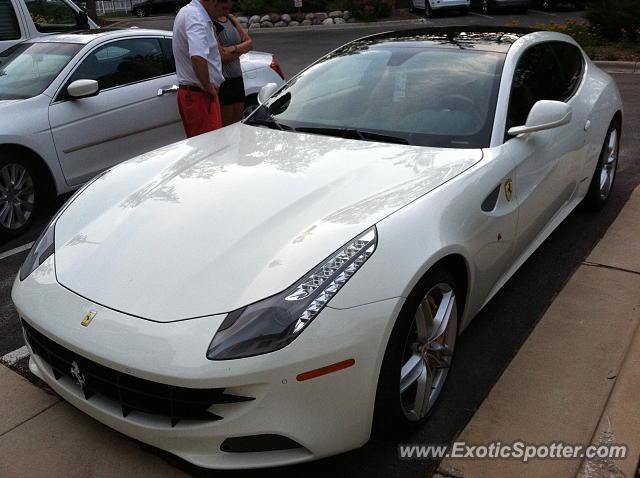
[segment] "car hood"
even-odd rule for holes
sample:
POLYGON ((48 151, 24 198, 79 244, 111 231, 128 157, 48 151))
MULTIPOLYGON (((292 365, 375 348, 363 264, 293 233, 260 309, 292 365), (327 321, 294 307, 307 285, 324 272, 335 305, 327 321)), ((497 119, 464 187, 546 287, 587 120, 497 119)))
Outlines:
POLYGON ((482 158, 482 150, 453 150, 386 144, 280 131, 238 124, 186 140, 127 161, 99 177, 72 202, 58 220, 55 229, 55 259, 57 279, 62 285, 93 302, 139 317, 164 322, 228 312, 276 293, 294 283, 335 250, 378 221, 469 168, 482 158))

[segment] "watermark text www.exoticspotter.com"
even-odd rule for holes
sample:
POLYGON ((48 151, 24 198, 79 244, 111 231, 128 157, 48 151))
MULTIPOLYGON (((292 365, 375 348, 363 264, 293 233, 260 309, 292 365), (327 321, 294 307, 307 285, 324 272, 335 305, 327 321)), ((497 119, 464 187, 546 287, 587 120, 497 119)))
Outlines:
POLYGON ((559 441, 545 444, 534 444, 521 441, 516 441, 509 443, 504 443, 496 441, 485 444, 472 444, 457 440, 450 445, 434 445, 402 444, 398 445, 398 454, 401 459, 442 459, 446 458, 461 459, 508 459, 519 460, 526 463, 532 460, 565 459, 623 459, 627 457, 628 447, 623 444, 587 445, 581 444, 570 444, 559 441))

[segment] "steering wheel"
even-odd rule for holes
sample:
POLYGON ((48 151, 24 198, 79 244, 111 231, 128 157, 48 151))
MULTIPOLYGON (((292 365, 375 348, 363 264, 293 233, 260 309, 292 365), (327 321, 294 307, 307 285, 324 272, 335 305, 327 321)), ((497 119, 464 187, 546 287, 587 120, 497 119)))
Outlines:
POLYGON ((485 118, 481 111, 472 99, 460 94, 448 94, 438 100, 438 104, 441 109, 446 109, 460 111, 470 115, 477 122, 479 127, 485 123, 485 118))

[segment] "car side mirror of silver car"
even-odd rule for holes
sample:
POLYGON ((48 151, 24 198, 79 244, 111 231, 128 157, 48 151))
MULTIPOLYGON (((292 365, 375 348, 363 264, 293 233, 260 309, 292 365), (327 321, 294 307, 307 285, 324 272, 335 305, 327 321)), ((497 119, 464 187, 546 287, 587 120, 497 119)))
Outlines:
POLYGON ((278 85, 275 83, 266 83, 260 90, 257 97, 259 104, 263 104, 278 88, 278 85))
POLYGON ((79 79, 72 82, 67 88, 67 92, 71 98, 76 99, 98 95, 99 91, 99 86, 96 80, 83 79, 79 79))
POLYGON ((571 121, 572 115, 572 110, 571 106, 563 102, 550 100, 540 100, 534 104, 530 111, 524 126, 516 126, 509 129, 508 134, 512 136, 551 129, 567 124, 571 121))

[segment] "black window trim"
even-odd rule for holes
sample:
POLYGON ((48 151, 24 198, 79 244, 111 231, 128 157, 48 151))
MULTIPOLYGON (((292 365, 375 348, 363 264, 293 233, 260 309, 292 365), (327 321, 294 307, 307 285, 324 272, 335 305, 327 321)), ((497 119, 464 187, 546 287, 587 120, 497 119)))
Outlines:
MULTIPOLYGON (((66 96, 66 88, 70 85, 69 81, 71 77, 86 58, 98 49, 110 44, 118 41, 140 39, 151 39, 149 38, 160 40, 164 38, 172 38, 165 35, 137 35, 135 36, 131 36, 114 38, 96 45, 86 52, 75 64, 71 70, 67 75, 54 95, 50 105, 52 105, 68 101, 74 101, 66 96)), ((144 79, 112 87, 99 90, 99 92, 105 92, 143 82, 174 75, 176 74, 173 72, 144 79)), ((164 49, 162 46, 162 42, 159 41, 160 47, 164 57, 164 49)))
MULTIPOLYGON (((577 82, 575 87, 571 93, 563 102, 568 103, 573 100, 584 83, 586 76, 586 62, 583 50, 578 46, 572 43, 556 39, 541 41, 529 46, 520 56, 515 66, 513 76, 511 82, 507 104, 507 109, 505 117, 505 126, 503 144, 514 138, 508 134, 508 123, 509 113, 514 86, 514 79, 517 69, 522 58, 527 52, 533 48, 548 44, 559 43, 569 45, 577 49, 578 53, 580 54, 581 68, 581 76, 580 81, 577 82)), ((552 54, 560 64, 556 51, 552 49, 552 54)))

